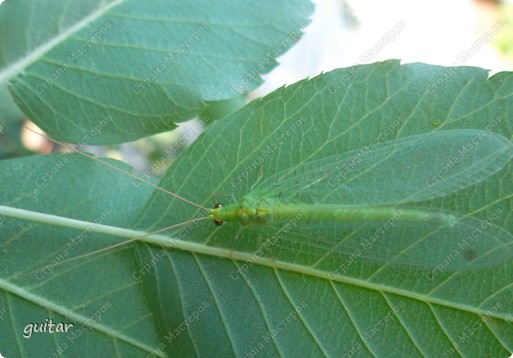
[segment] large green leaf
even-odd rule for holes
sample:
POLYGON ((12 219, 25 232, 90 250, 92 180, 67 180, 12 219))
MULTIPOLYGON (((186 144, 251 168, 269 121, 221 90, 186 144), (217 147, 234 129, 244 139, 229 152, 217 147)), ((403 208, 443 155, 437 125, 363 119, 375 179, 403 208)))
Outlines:
POLYGON ((148 1, 122 0, 96 1, 66 0, 48 0, 35 2, 24 0, 7 0, 0 8, 0 89, 10 80, 10 91, 23 112, 55 138, 76 142, 84 142, 84 133, 90 132, 86 144, 102 144, 127 141, 175 128, 176 123, 192 118, 202 112, 205 107, 204 101, 229 99, 254 88, 261 83, 260 75, 269 71, 276 65, 275 58, 289 48, 298 40, 312 10, 311 4, 304 0, 247 2, 175 1, 155 0, 148 1))
MULTIPOLYGON (((237 235, 239 224, 216 226, 206 220, 171 230, 170 238, 152 235, 136 246, 136 268, 126 251, 112 250, 55 267, 51 276, 36 284, 30 272, 48 263, 63 246, 75 224, 58 217, 62 216, 91 222, 100 211, 112 207, 117 219, 106 223, 114 226, 154 230, 196 217, 203 211, 157 190, 148 200, 148 186, 133 180, 95 182, 108 175, 119 178, 110 168, 99 169, 97 162, 81 171, 86 159, 74 157, 40 190, 34 181, 53 168, 59 157, 2 162, 2 184, 4 223, 2 230, 2 284, 5 311, 0 345, 8 354, 29 356, 37 338, 40 353, 51 354, 67 335, 38 334, 29 340, 20 338, 25 324, 54 316, 63 321, 77 321, 76 314, 87 317, 106 296, 112 305, 112 317, 87 331, 79 344, 84 357, 123 341, 124 355, 144 356, 150 349, 172 356, 420 356, 508 357, 513 348, 513 263, 511 259, 480 270, 451 271, 393 265, 362 260, 340 262, 340 266, 311 267, 307 242, 316 237, 304 237, 306 243, 279 238, 295 253, 294 260, 278 251, 259 249, 267 234, 251 229, 237 235), (116 292, 128 293, 127 287, 144 287, 144 302, 129 299, 112 297, 116 292), (28 250, 34 238, 44 243, 39 250, 28 250), (49 226, 35 211, 51 214, 49 226), (93 190, 82 184, 88 177, 95 181, 93 190), (19 215, 5 206, 30 210, 19 215), (138 316, 146 326, 144 330, 136 324, 138 316), (136 195, 135 204, 123 203, 136 195)), ((256 182, 305 161, 345 152, 378 142, 438 130, 461 128, 489 129, 511 139, 513 132, 511 121, 513 84, 511 73, 502 73, 488 79, 486 71, 474 68, 447 68, 418 64, 400 65, 397 60, 338 70, 281 89, 210 125, 195 143, 175 162, 159 185, 210 209, 217 202, 230 203, 250 191, 256 182)), ((439 199, 422 202, 419 206, 456 211, 483 220, 495 214, 494 224, 513 234, 513 162, 483 182, 439 199)), ((106 236, 92 233, 70 257, 107 245, 106 236)), ((119 236, 132 237, 131 233, 119 230, 119 236)), ((80 356, 77 347, 69 356, 80 356)))
MULTIPOLYGON (((240 257, 240 261, 220 260, 201 254, 170 253, 155 266, 155 278, 148 287, 154 310, 167 306, 168 318, 161 321, 161 332, 172 330, 205 299, 211 308, 188 332, 177 337, 176 354, 186 347, 205 353, 212 340, 201 333, 205 326, 219 326, 214 341, 234 355, 245 356, 254 350, 265 355, 283 355, 342 356, 351 352, 363 356, 443 356, 444 352, 469 356, 506 356, 513 350, 512 281, 512 260, 484 270, 455 272, 392 266, 364 261, 342 260, 339 266, 318 268, 300 264, 280 266, 281 252, 287 244, 298 253, 287 262, 307 262, 312 247, 291 241, 276 250, 259 247, 270 236, 249 230, 234 240, 240 228, 236 225, 225 225, 219 228, 206 221, 201 225, 175 232, 174 236, 210 246, 228 249, 227 257, 236 258, 238 252, 257 252, 251 257, 240 257), (191 297, 194 304, 183 309, 191 297), (266 334, 277 330, 276 338, 266 334), (282 319, 291 324, 283 328, 282 319), (295 307, 302 311, 295 317, 295 307)), ((512 113, 513 75, 504 72, 488 79, 486 71, 474 68, 447 68, 417 64, 400 66, 396 60, 382 63, 339 70, 281 89, 212 125, 159 184, 209 208, 219 201, 227 204, 249 192, 254 184, 281 170, 311 160, 401 137, 438 130, 461 128, 489 129, 508 138, 513 136, 512 113)), ((493 223, 512 233, 513 181, 513 161, 505 169, 483 182, 442 198, 417 204, 421 206, 455 211, 483 219, 498 216, 493 223)), ((198 215, 198 209, 156 192, 139 220, 138 227, 157 229, 198 215)), ((155 251, 139 250, 142 263, 155 261, 155 251)))

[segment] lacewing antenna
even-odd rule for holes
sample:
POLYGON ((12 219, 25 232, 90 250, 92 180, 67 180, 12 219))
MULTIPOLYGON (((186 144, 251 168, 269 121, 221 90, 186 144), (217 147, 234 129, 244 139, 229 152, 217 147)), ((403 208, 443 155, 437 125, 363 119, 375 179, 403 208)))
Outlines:
MULTIPOLYGON (((101 164, 128 176, 133 179, 143 183, 150 186, 155 189, 167 194, 173 197, 186 203, 196 207, 205 210, 209 210, 203 206, 185 198, 177 194, 171 192, 150 182, 150 181, 144 179, 125 170, 92 155, 82 152, 78 150, 74 150, 74 152, 85 157, 93 160, 101 164)), ((65 146, 65 143, 56 140, 48 136, 33 129, 27 127, 27 131, 28 130, 49 140, 53 142, 62 146, 65 146)))
MULTIPOLYGON (((52 265, 52 267, 56 267, 66 263, 72 262, 86 257, 91 256, 107 251, 111 250, 114 248, 123 246, 128 244, 142 239, 148 236, 156 234, 173 229, 174 228, 189 224, 195 222, 202 221, 208 219, 206 216, 193 219, 177 224, 172 225, 152 232, 145 235, 143 235, 112 245, 93 251, 77 256, 66 259, 52 265)), ((44 269, 49 266, 45 266, 29 272, 22 275, 24 276, 35 273, 44 269)))

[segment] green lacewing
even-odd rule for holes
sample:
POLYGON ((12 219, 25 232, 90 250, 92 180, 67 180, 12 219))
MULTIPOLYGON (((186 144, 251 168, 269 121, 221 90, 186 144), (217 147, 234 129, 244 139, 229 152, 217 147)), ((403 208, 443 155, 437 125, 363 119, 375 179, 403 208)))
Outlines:
MULTIPOLYGON (((453 270, 494 265, 513 256, 513 235, 496 224, 494 218, 483 220, 458 212, 430 207, 430 200, 446 196, 483 181, 504 168, 513 159, 513 143, 496 133, 470 129, 459 129, 433 132, 406 137, 319 159, 304 162, 275 174, 262 181, 237 202, 225 205, 217 204, 207 211, 207 215, 194 220, 211 220, 217 225, 239 223, 243 229, 268 233, 299 217, 294 227, 287 229, 280 242, 274 244, 296 257, 301 256, 301 263, 320 267, 327 263, 332 267, 338 262, 357 256, 371 261, 388 262, 431 268, 442 265, 445 270, 453 270)), ((134 177, 163 192, 198 208, 202 206, 139 178, 134 177)), ((80 153, 131 176, 133 175, 85 153, 80 153)), ((179 223, 157 231, 161 232, 185 224, 179 223)), ((115 246, 133 241, 129 240, 115 246)))
POLYGON ((348 255, 354 255, 371 260, 388 261, 424 267, 435 267, 442 264, 445 269, 457 269, 492 265, 512 256, 513 236, 490 220, 484 221, 461 213, 427 207, 417 204, 447 195, 481 182, 503 168, 513 158, 513 143, 500 135, 478 130, 447 130, 407 137, 383 143, 371 149, 366 148, 303 163, 278 173, 259 184, 237 203, 223 206, 219 204, 209 211, 208 218, 218 225, 228 222, 263 225, 287 222, 302 212, 300 223, 288 233, 306 255, 312 255, 311 265, 320 265, 322 260, 336 260, 348 255))

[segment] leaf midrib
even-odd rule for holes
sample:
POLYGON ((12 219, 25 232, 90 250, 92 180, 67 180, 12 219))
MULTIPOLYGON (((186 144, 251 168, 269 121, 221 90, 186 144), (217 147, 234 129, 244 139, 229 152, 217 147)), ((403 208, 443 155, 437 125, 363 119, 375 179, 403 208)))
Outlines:
POLYGON ((0 86, 4 83, 6 83, 18 74, 24 71, 28 67, 54 48, 66 40, 73 35, 89 25, 105 14, 109 10, 123 3, 126 0, 114 0, 114 1, 98 9, 69 28, 58 35, 52 38, 48 41, 35 48, 30 52, 8 66, 2 71, 0 71, 0 86))
POLYGON ((5 206, 0 206, 0 214, 24 220, 64 227, 68 227, 82 230, 86 229, 92 232, 126 238, 134 239, 163 247, 212 256, 238 261, 249 262, 263 266, 302 274, 323 279, 329 281, 334 281, 379 292, 389 293, 427 303, 435 304, 482 316, 485 314, 491 317, 513 323, 513 317, 506 313, 489 312, 485 310, 435 297, 415 293, 407 290, 331 273, 308 267, 264 257, 255 257, 254 253, 249 253, 208 246, 204 244, 184 241, 163 235, 149 234, 145 232, 105 225, 58 216, 5 206))
POLYGON ((161 357, 167 357, 166 355, 145 344, 104 325, 98 323, 83 315, 78 314, 73 311, 40 296, 32 293, 3 279, 0 279, 0 289, 10 293, 49 310, 60 314, 70 319, 83 325, 85 325, 114 339, 118 339, 143 350, 157 355, 161 357))

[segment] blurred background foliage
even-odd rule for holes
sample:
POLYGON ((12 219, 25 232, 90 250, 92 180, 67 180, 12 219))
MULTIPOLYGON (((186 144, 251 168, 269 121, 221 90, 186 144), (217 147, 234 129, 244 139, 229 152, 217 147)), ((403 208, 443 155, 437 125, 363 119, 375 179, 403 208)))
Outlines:
POLYGON ((509 65, 510 70, 513 66, 513 2, 510 3, 502 4, 499 15, 500 16, 500 20, 504 26, 502 30, 497 36, 495 44, 504 62, 509 65))

